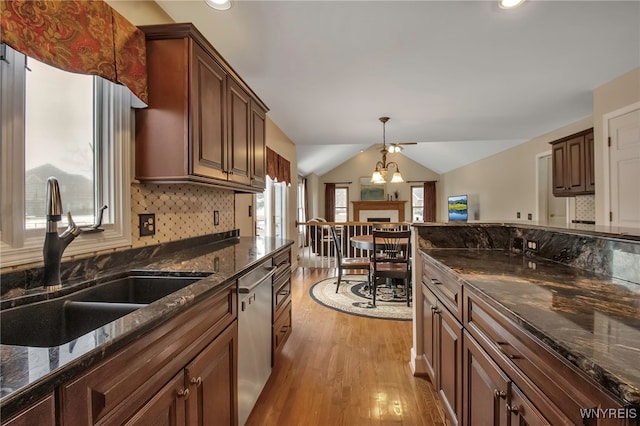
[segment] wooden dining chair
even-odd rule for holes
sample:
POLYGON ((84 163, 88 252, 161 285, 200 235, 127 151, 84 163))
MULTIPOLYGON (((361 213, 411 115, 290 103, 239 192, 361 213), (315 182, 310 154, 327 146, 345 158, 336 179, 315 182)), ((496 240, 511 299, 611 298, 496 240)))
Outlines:
POLYGON ((337 233, 334 226, 330 226, 330 230, 334 246, 336 259, 336 267, 338 271, 338 275, 336 287, 336 293, 338 292, 344 271, 349 270, 366 270, 367 274, 367 282, 370 289, 371 286, 371 280, 370 259, 367 257, 359 257, 355 258, 347 257, 343 257, 340 242, 337 237, 337 233))
POLYGON ((406 297, 407 306, 410 306, 411 296, 410 282, 411 278, 410 242, 411 231, 378 231, 374 230, 372 233, 373 239, 373 254, 371 258, 372 272, 372 301, 374 307, 376 302, 376 295, 378 283, 382 281, 393 283, 393 280, 403 280, 406 297))

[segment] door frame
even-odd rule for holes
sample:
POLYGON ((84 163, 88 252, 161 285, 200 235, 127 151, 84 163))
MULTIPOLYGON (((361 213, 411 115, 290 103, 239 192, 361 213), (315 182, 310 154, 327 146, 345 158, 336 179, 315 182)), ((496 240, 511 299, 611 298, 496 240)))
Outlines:
POLYGON ((604 219, 605 223, 597 224, 598 225, 610 225, 611 223, 608 219, 611 210, 610 169, 610 153, 608 144, 609 130, 609 121, 617 117, 624 115, 640 108, 640 101, 639 101, 613 111, 603 114, 602 154, 603 183, 602 187, 604 211, 604 219))
MULTIPOLYGON (((548 151, 541 152, 535 155, 535 198, 536 196, 535 205, 535 221, 541 222, 540 191, 541 191, 540 184, 540 160, 547 157, 552 157, 552 150, 546 150, 548 151)), ((575 219, 575 207, 571 208, 569 196, 565 200, 565 210, 567 223, 570 223, 571 219, 575 219)), ((547 182, 548 191, 552 191, 551 183, 547 182)), ((547 217, 545 217, 545 223, 547 223, 547 217)), ((548 214, 548 208, 547 210, 547 216, 548 214)))

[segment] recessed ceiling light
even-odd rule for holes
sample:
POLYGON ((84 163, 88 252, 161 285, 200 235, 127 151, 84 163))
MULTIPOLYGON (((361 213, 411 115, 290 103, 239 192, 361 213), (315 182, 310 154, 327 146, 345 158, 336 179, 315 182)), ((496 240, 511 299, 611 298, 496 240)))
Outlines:
POLYGON ((206 4, 214 9, 219 10, 228 10, 231 6, 231 0, 205 0, 206 4))
POLYGON ((499 7, 503 9, 512 9, 517 7, 521 5, 526 0, 499 0, 498 3, 499 7))

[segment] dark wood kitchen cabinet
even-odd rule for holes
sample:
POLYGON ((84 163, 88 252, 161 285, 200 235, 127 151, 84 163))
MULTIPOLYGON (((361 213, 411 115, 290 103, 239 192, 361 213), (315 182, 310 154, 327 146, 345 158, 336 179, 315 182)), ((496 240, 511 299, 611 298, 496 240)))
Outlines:
POLYGON ((424 300, 423 312, 424 318, 424 357, 427 362, 427 370, 436 389, 443 401, 448 418, 455 426, 461 422, 462 403, 462 384, 461 380, 462 358, 462 288, 459 282, 452 276, 441 270, 426 258, 422 256, 422 289, 424 300))
POLYGON ((595 190, 594 163, 594 144, 593 129, 578 133, 556 141, 552 142, 552 175, 553 195, 558 197, 593 194, 595 190))
POLYGON ((119 352, 105 360, 89 371, 70 382, 62 385, 59 390, 61 415, 64 426, 126 424, 136 425, 157 424, 226 424, 233 425, 237 423, 237 285, 231 282, 227 287, 153 330, 119 352), (208 423, 208 419, 214 419, 214 423, 208 423))
POLYGON ((42 426, 52 426, 56 425, 55 408, 55 401, 52 393, 9 420, 8 421, 2 420, 2 424, 6 426, 31 426, 35 425, 42 426))
MULTIPOLYGON (((429 306, 429 309, 424 311, 424 325, 425 341, 429 341, 425 346, 425 358, 431 360, 429 367, 431 381, 442 400, 448 420, 454 425, 460 424, 462 405, 461 379, 462 356, 462 326, 436 298, 435 304, 429 306)), ((436 296, 423 284, 422 289, 425 299, 434 300, 436 296)))
POLYGON ((432 384, 442 400, 448 422, 468 426, 483 425, 555 425, 568 424, 620 425, 633 424, 617 419, 602 419, 590 423, 581 418, 581 409, 588 408, 619 409, 622 404, 539 340, 503 314, 480 293, 428 256, 421 252, 417 269, 421 277, 423 360, 432 384))
POLYGON ((276 364, 276 354, 281 350, 283 345, 291 333, 292 321, 291 282, 291 250, 289 249, 275 255, 273 261, 274 265, 277 269, 273 279, 272 316, 272 365, 276 364))
POLYGON ((192 24, 170 24, 140 27, 146 34, 149 102, 149 108, 136 110, 136 179, 163 182, 190 181, 247 192, 261 192, 264 188, 264 170, 265 146, 264 117, 267 107, 192 24), (262 111, 263 122, 253 119, 253 111, 262 111))
POLYGON ((497 426, 508 425, 508 414, 505 408, 510 391, 510 381, 506 375, 468 334, 465 330, 463 338, 464 353, 463 358, 463 424, 468 424, 479 423, 497 426))

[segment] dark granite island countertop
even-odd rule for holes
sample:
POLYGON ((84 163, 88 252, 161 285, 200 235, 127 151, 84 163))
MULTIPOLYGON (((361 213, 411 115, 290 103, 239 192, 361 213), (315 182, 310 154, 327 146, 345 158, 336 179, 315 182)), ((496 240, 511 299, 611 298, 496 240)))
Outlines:
POLYGON ((439 267, 453 271, 466 287, 484 296, 487 301, 592 379, 627 404, 640 404, 640 284, 596 274, 542 259, 513 254, 497 249, 422 249, 423 252, 440 263, 439 267))
MULTIPOLYGON (((1 389, 0 412, 2 418, 7 418, 53 391, 55 387, 70 380, 161 324, 202 300, 218 291, 269 256, 290 246, 293 241, 270 238, 257 238, 241 237, 179 250, 157 257, 152 256, 145 262, 136 262, 130 265, 123 265, 126 270, 151 274, 164 274, 180 276, 196 275, 203 278, 186 287, 63 345, 48 348, 5 345, 0 345, 0 358, 1 364, 0 385, 1 389)), ((100 271, 103 275, 108 276, 111 271, 100 271)), ((118 268, 114 273, 122 273, 123 268, 118 268)))

